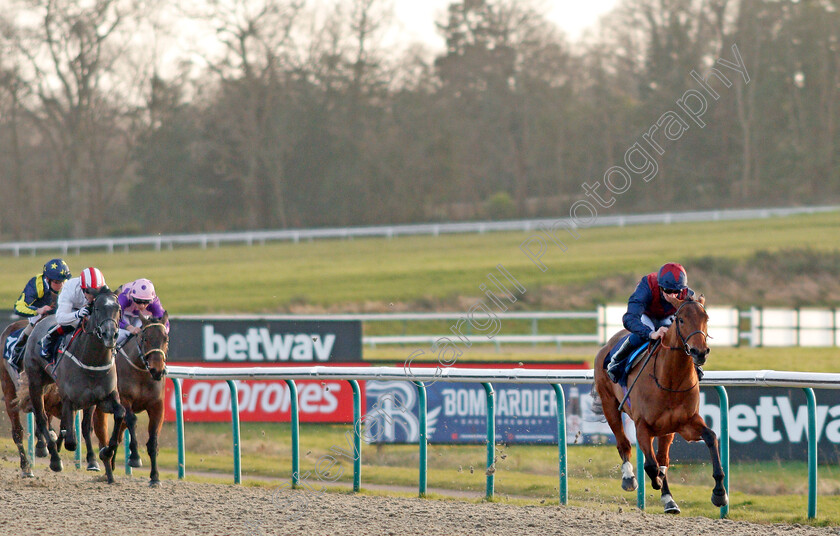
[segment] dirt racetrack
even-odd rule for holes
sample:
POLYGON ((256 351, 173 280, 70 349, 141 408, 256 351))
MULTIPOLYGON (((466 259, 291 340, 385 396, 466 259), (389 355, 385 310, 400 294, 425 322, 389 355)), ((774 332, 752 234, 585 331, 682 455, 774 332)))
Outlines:
POLYGON ((0 534, 139 535, 197 534, 210 535, 278 534, 289 535, 446 535, 487 534, 521 535, 548 534, 579 535, 605 534, 754 535, 817 535, 840 534, 840 528, 818 528, 796 525, 762 525, 697 517, 676 517, 648 514, 629 509, 622 512, 604 512, 574 507, 521 507, 502 504, 393 498, 286 490, 165 480, 159 489, 148 489, 146 475, 131 477, 117 475, 117 483, 110 486, 100 481, 100 475, 69 469, 55 475, 42 466, 37 468, 35 479, 20 479, 17 469, 6 465, 0 468, 0 497, 3 507, 0 513, 0 534))

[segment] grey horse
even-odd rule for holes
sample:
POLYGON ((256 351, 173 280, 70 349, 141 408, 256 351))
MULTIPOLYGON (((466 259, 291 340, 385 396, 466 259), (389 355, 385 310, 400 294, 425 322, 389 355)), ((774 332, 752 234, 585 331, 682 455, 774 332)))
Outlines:
POLYGON ((24 352, 24 361, 29 383, 29 392, 33 407, 37 429, 47 439, 47 447, 50 454, 50 469, 58 473, 63 467, 55 442, 49 437, 44 409, 43 392, 45 385, 57 381, 62 400, 61 428, 67 450, 75 451, 77 444, 73 423, 73 416, 78 409, 83 411, 82 431, 89 453, 92 447, 90 435, 93 410, 95 405, 102 413, 114 414, 115 428, 107 446, 101 449, 99 455, 105 466, 108 483, 114 483, 113 466, 117 450, 119 429, 125 416, 125 409, 120 403, 117 387, 117 375, 114 363, 114 353, 121 310, 114 293, 106 287, 102 287, 93 300, 91 314, 81 322, 81 326, 54 367, 55 381, 48 371, 52 367, 40 354, 39 342, 50 328, 55 325, 55 317, 50 317, 38 323, 26 344, 24 352))

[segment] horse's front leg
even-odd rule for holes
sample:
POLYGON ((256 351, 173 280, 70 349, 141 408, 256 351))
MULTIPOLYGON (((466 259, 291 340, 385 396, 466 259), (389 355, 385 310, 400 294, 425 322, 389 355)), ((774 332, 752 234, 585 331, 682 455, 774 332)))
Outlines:
POLYGON ((98 409, 105 413, 112 413, 114 416, 114 429, 110 438, 108 446, 100 450, 99 456, 105 465, 108 484, 114 482, 113 471, 118 444, 118 438, 125 415, 125 408, 120 404, 118 395, 116 389, 106 397, 103 401, 98 404, 98 409))
POLYGON ((706 444, 710 451, 713 470, 713 476, 715 483, 711 499, 712 504, 717 507, 722 507, 728 504, 729 500, 727 492, 723 483, 725 475, 722 466, 719 451, 719 443, 716 435, 712 429, 708 427, 700 416, 696 414, 680 433, 688 441, 698 441, 702 439, 706 444))
POLYGON ((83 410, 82 429, 82 433, 85 441, 86 451, 87 471, 99 472, 100 469, 94 453, 91 437, 92 420, 92 416, 95 406, 90 406, 83 410))
POLYGON ((152 487, 160 487, 160 482, 157 462, 158 446, 158 440, 164 417, 164 400, 159 400, 153 405, 148 407, 147 412, 149 417, 147 450, 149 455, 151 468, 149 485, 152 487))
POLYGON ((643 453, 645 458, 644 468, 651 481, 652 488, 656 490, 660 490, 662 486, 663 476, 660 472, 660 468, 653 450, 653 441, 654 437, 650 428, 645 422, 636 422, 637 442, 643 453))
POLYGON ((661 500, 665 513, 676 514, 680 514, 680 508, 674 500, 671 495, 668 482, 667 474, 670 464, 669 451, 674 438, 674 433, 658 437, 657 453, 656 454, 662 481, 661 500))

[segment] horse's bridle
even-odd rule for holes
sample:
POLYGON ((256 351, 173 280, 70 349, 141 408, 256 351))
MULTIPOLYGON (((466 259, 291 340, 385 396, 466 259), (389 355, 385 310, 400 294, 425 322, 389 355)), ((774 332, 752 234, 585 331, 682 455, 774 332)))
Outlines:
POLYGON ((97 324, 89 331, 87 328, 89 323, 93 324, 94 320, 90 319, 97 312, 95 307, 92 302, 84 307, 90 307, 91 311, 90 315, 85 317, 82 322, 82 329, 84 333, 94 335, 104 343, 104 331, 103 326, 110 321, 114 323, 115 333, 118 329, 119 325, 115 319, 108 317, 97 324), (89 318, 91 322, 88 322, 89 318))
POLYGON ((163 356, 164 366, 167 358, 165 351, 161 348, 153 348, 145 352, 143 350, 143 344, 145 341, 145 330, 151 327, 161 327, 165 333, 166 327, 163 323, 157 322, 144 325, 141 329, 140 337, 135 339, 138 346, 138 353, 144 369, 141 369, 132 363, 128 356, 123 352, 124 357, 128 363, 139 370, 144 370, 151 373, 148 361, 148 356, 156 352, 160 352, 163 356))
MULTIPOLYGON (((683 307, 691 303, 697 304, 705 311, 704 305, 698 301, 694 300, 687 300, 682 303, 674 314, 674 321, 677 333, 682 343, 682 347, 672 347, 663 343, 659 346, 674 350, 682 350, 687 356, 691 357, 690 348, 687 341, 693 336, 697 334, 702 334, 705 340, 709 338, 708 334, 701 330, 695 330, 685 337, 681 333, 679 325, 679 314, 683 307)), ((651 375, 658 388, 667 392, 678 393, 687 392, 695 388, 699 380, 687 389, 672 389, 661 385, 656 375, 656 361, 658 357, 657 349, 651 348, 651 352, 655 353, 653 373, 651 375)))
POLYGON ((676 311, 675 315, 676 331, 682 343, 682 347, 667 347, 673 350, 682 349, 685 353, 685 354, 690 356, 690 348, 688 344, 688 340, 695 335, 700 334, 704 336, 704 340, 709 338, 709 334, 701 330, 696 330, 692 332, 687 336, 683 336, 680 330, 679 314, 683 307, 689 304, 696 304, 700 306, 705 313, 705 308, 703 304, 695 300, 689 300, 683 302, 676 311))

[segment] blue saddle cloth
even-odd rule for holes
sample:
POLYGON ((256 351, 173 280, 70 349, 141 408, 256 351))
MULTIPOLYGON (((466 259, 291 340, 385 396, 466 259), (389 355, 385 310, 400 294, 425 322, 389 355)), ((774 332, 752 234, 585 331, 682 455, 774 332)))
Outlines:
MULTIPOLYGON (((627 387, 627 375, 635 363, 649 346, 651 342, 645 342, 639 347, 625 360, 624 365, 621 369, 621 374, 618 382, 620 386, 627 387)), ((614 346, 610 350, 605 357, 603 364, 603 368, 606 369, 612 357, 618 349, 631 334, 627 334, 627 335, 618 340, 614 346)))
POLYGON ((11 357, 13 349, 19 339, 22 332, 24 328, 21 328, 10 333, 6 340, 5 345, 3 349, 3 358, 8 361, 11 357))

